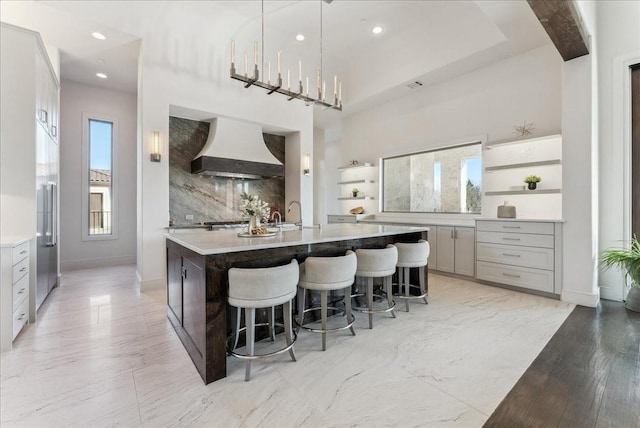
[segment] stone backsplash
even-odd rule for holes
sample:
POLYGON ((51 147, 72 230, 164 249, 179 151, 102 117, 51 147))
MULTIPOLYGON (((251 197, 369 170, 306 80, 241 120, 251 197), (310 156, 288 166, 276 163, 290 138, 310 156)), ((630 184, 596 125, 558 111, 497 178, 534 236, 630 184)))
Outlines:
MULTIPOLYGON (((217 221, 222 222, 243 220, 240 211, 240 193, 245 192, 258 195, 270 204, 272 211, 278 210, 282 213, 284 209, 285 182, 283 177, 256 180, 236 179, 195 175, 190 172, 191 161, 200 152, 208 137, 209 123, 174 117, 170 117, 169 126, 169 185, 170 217, 178 225, 187 225, 207 221, 217 221), (186 220, 186 215, 193 215, 193 220, 186 220)), ((278 160, 285 164, 285 137, 268 134, 263 134, 266 146, 278 160)))

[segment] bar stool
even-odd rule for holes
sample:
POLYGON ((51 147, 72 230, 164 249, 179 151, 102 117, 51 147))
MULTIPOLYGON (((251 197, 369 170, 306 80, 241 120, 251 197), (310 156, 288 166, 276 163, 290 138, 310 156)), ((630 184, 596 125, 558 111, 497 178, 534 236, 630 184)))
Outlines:
MULTIPOLYGON (((391 280, 392 276, 395 272, 398 259, 398 249, 390 243, 385 249, 356 249, 357 263, 356 277, 367 278, 367 284, 366 294, 367 298, 367 309, 357 308, 360 312, 369 314, 369 328, 372 329, 373 325, 373 313, 379 313, 390 312, 394 319, 396 317, 394 311, 395 303, 392 297, 392 287, 391 280), (373 278, 383 278, 383 287, 387 298, 388 306, 382 309, 374 309, 373 303, 374 299, 373 286, 373 278)), ((383 296, 376 295, 376 297, 382 298, 383 296)))
POLYGON ((416 299, 423 299, 426 305, 428 304, 427 297, 428 293, 425 286, 425 276, 424 278, 425 267, 428 263, 428 259, 430 251, 430 243, 424 240, 419 240, 418 243, 395 243, 398 251, 398 260, 397 264, 398 270, 398 292, 395 296, 405 301, 406 309, 409 313, 409 300, 416 299), (419 286, 415 285, 410 283, 410 268, 419 268, 419 286), (411 295, 410 292, 411 287, 417 288, 419 287, 420 295, 411 295), (404 295, 401 293, 404 287, 404 295))
POLYGON ((357 267, 357 259, 354 251, 348 250, 345 256, 329 257, 309 257, 300 266, 300 274, 298 300, 299 305, 298 310, 299 316, 298 325, 310 331, 322 333, 322 350, 326 351, 326 334, 349 328, 353 336, 355 332, 352 326, 355 319, 351 312, 350 288, 353 283, 357 267), (329 307, 327 301, 328 291, 340 290, 345 289, 345 310, 335 307, 329 307), (346 315, 346 325, 329 329, 327 327, 327 311, 342 312, 346 315), (320 291, 321 303, 320 307, 305 309, 305 290, 320 291), (312 328, 304 324, 304 314, 312 311, 321 311, 321 328, 312 328))
MULTIPOLYGON (((296 361, 293 347, 297 338, 296 334, 292 327, 291 301, 296 294, 299 275, 299 269, 297 261, 293 259, 288 265, 266 268, 229 268, 229 292, 228 303, 236 308, 245 310, 245 328, 241 329, 237 325, 232 338, 234 342, 233 347, 228 347, 228 353, 240 359, 246 360, 246 368, 245 381, 250 380, 251 364, 253 360, 278 354, 288 351, 292 360, 296 361), (278 305, 283 305, 283 313, 285 333, 287 346, 276 351, 264 354, 255 355, 255 308, 271 308, 278 305), (246 353, 242 354, 235 351, 238 336, 242 329, 246 334, 246 353)), ((270 325, 270 334, 273 338, 271 322, 257 325, 270 325)))

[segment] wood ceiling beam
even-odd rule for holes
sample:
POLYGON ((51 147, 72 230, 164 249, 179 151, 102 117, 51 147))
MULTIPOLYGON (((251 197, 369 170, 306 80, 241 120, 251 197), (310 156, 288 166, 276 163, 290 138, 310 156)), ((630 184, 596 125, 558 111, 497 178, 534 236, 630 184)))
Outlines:
POLYGON ((549 36, 565 62, 566 61, 585 55, 589 54, 589 37, 577 6, 575 0, 526 0, 549 36))

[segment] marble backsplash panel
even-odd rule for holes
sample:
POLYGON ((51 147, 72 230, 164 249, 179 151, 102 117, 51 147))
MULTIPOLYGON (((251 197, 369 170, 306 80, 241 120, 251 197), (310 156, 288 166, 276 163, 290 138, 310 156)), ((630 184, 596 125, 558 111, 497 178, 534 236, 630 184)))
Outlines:
MULTIPOLYGON (((284 207, 285 182, 283 177, 256 180, 236 179, 196 175, 190 172, 191 162, 203 147, 208 137, 209 123, 174 117, 170 117, 169 130, 169 216, 178 225, 187 225, 207 221, 234 221, 243 220, 240 211, 240 193, 245 192, 258 195, 271 206, 271 211, 278 210, 283 213, 284 207), (193 215, 193 220, 186 220, 186 215, 193 215)), ((285 137, 263 133, 266 146, 283 165, 285 161, 285 137)))

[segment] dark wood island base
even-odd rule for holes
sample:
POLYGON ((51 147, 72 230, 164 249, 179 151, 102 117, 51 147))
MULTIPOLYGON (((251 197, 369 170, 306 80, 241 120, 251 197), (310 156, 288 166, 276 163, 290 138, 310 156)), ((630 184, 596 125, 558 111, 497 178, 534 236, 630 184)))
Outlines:
POLYGON ((399 232, 391 235, 287 246, 273 248, 202 255, 170 239, 166 239, 167 273, 167 313, 170 321, 206 385, 226 376, 227 304, 228 269, 232 267, 268 267, 286 264, 294 258, 301 264, 308 256, 333 256, 342 255, 347 249, 370 248, 384 248, 388 243, 403 242, 416 242, 427 237, 425 231, 410 231, 405 233, 399 232))

